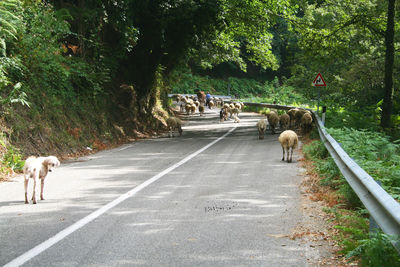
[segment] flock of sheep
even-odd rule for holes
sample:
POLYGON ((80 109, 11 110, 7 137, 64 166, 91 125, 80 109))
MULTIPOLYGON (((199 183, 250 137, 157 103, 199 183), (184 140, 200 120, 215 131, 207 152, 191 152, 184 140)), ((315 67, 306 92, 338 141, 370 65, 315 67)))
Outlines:
MULTIPOLYGON (((266 119, 260 119, 256 125, 260 139, 264 139, 265 134, 268 127, 271 129, 271 133, 275 135, 275 130, 278 126, 284 130, 280 135, 278 139, 282 147, 283 154, 282 161, 285 161, 285 151, 286 153, 286 161, 291 163, 293 151, 298 146, 298 137, 294 129, 300 129, 302 133, 307 133, 311 130, 313 121, 312 115, 310 111, 302 108, 294 108, 289 110, 285 113, 279 116, 277 112, 273 110, 268 113, 266 119)), ((236 122, 241 122, 238 116, 245 105, 242 103, 224 103, 223 99, 212 98, 207 103, 208 107, 211 109, 215 107, 221 108, 220 113, 220 123, 231 118, 236 122)), ((174 99, 179 106, 182 113, 184 112, 188 115, 195 114, 196 108, 202 117, 204 114, 205 100, 201 95, 189 97, 179 95, 175 95, 174 99)), ((176 129, 181 136, 182 134, 182 122, 179 118, 172 116, 167 119, 167 126, 169 130, 169 136, 173 138, 173 133, 176 129)))
MULTIPOLYGON (((200 114, 200 117, 204 115, 205 108, 206 102, 205 104, 205 99, 203 99, 197 96, 188 96, 190 97, 179 95, 179 94, 174 96, 174 99, 180 108, 180 112, 184 113, 185 111, 187 115, 195 114, 196 110, 197 109, 200 114)), ((217 98, 213 97, 208 103, 208 105, 209 109, 213 109, 215 107, 222 107, 224 104, 224 100, 221 98, 217 98)))
POLYGON ((284 131, 280 135, 278 139, 282 147, 283 154, 282 161, 286 160, 285 159, 285 151, 286 153, 286 158, 287 162, 291 162, 292 158, 293 150, 297 147, 298 143, 298 137, 295 131, 289 129, 289 128, 293 129, 298 128, 304 133, 308 133, 311 129, 313 120, 311 112, 308 110, 300 108, 294 108, 289 110, 285 113, 279 116, 276 111, 271 111, 267 115, 267 122, 265 119, 261 119, 257 122, 257 126, 259 137, 259 139, 263 139, 268 125, 271 129, 271 133, 274 134, 275 132, 275 128, 279 125, 284 131))

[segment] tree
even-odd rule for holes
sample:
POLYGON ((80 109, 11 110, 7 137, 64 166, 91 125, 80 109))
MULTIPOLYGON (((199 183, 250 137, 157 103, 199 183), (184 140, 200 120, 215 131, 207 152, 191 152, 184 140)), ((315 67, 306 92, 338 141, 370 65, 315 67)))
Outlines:
POLYGON ((395 4, 395 0, 388 0, 387 19, 387 23, 385 37, 386 54, 385 55, 385 66, 384 89, 384 96, 382 112, 381 126, 384 128, 388 128, 391 127, 392 104, 393 96, 393 75, 394 53, 394 32, 395 4))
MULTIPOLYGON (((271 51, 272 34, 268 31, 278 13, 286 14, 297 7, 288 0, 277 0, 269 1, 253 0, 247 1, 235 0, 136 0, 112 1, 108 0, 96 1, 74 1, 67 5, 65 1, 55 0, 55 5, 59 8, 67 7, 73 16, 75 23, 95 24, 92 28, 98 29, 100 40, 106 49, 102 51, 115 68, 115 80, 121 83, 132 84, 137 94, 138 101, 143 111, 149 111, 154 103, 154 85, 158 74, 167 75, 181 62, 193 59, 201 65, 210 67, 221 62, 227 61, 236 62, 244 71, 246 67, 241 48, 245 47, 246 56, 255 63, 265 68, 278 68, 277 60, 271 51), (97 10, 95 17, 82 16, 83 10, 97 10)), ((85 35, 84 27, 76 26, 75 31, 85 35)))

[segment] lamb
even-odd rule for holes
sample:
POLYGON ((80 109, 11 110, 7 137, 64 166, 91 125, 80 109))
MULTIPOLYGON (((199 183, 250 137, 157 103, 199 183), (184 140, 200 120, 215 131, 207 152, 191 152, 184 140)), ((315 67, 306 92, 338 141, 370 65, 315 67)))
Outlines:
POLYGON ((277 127, 279 121, 279 117, 277 113, 275 111, 271 111, 268 115, 267 113, 267 117, 269 125, 270 125, 272 134, 275 134, 275 127, 277 127))
POLYGON ((301 124, 300 125, 302 130, 304 134, 307 134, 310 130, 311 132, 312 124, 313 121, 311 113, 307 112, 302 116, 301 120, 301 124))
POLYGON ((41 157, 37 157, 31 156, 25 162, 24 169, 23 167, 24 177, 25 199, 25 204, 28 204, 28 194, 27 192, 29 179, 32 178, 34 183, 33 186, 33 191, 32 198, 33 204, 36 204, 36 185, 39 179, 41 180, 40 200, 44 200, 43 193, 45 179, 48 173, 48 172, 52 172, 53 168, 58 167, 60 163, 56 156, 41 157))
POLYGON ((264 139, 264 134, 266 130, 267 126, 267 124, 265 120, 264 119, 260 119, 257 123, 256 125, 258 130, 259 135, 259 139, 264 139))
POLYGON ((280 125, 280 127, 286 130, 288 129, 289 124, 290 120, 290 116, 286 113, 284 114, 282 114, 279 119, 280 125))
POLYGON ((286 160, 285 159, 285 149, 286 151, 286 159, 288 163, 292 162, 292 159, 293 149, 297 148, 298 142, 298 137, 296 133, 294 131, 290 130, 285 130, 287 131, 282 132, 279 137, 279 141, 282 147, 283 154, 282 161, 286 160), (289 150, 291 150, 290 153, 290 158, 289 155, 289 150))
POLYGON ((295 115, 298 109, 299 108, 292 108, 294 109, 290 109, 287 113, 289 115, 290 119, 289 125, 290 129, 292 127, 294 127, 295 115))
POLYGON ((183 131, 182 128, 182 122, 179 118, 171 116, 167 120, 167 124, 169 131, 169 137, 173 137, 173 132, 176 128, 178 131, 180 136, 181 136, 183 131))

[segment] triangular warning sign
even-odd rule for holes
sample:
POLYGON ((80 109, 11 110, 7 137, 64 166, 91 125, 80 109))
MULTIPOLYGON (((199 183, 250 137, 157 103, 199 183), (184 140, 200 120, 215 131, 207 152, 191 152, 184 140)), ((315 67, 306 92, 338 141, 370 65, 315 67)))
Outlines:
POLYGON ((322 73, 318 73, 318 74, 314 80, 312 84, 314 85, 312 86, 327 86, 321 74, 322 73))

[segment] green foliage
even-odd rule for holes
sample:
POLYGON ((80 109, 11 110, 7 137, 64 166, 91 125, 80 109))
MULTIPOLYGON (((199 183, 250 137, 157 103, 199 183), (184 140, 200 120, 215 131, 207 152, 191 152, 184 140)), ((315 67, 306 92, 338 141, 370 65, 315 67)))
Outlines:
POLYGON ((349 128, 337 129, 329 128, 328 131, 342 146, 345 151, 368 173, 377 180, 381 182, 384 189, 397 199, 400 199, 400 193, 399 189, 400 185, 400 145, 391 142, 390 138, 382 133, 364 130, 357 130, 349 128))
POLYGON ((6 150, 6 152, 3 156, 2 161, 2 165, 12 169, 13 171, 17 171, 20 172, 23 170, 24 162, 21 155, 18 151, 14 146, 8 144, 8 145, 3 141, 4 137, 4 136, 1 135, 0 145, 6 150))
POLYGON ((376 231, 370 233, 368 238, 359 240, 359 245, 348 253, 346 256, 348 258, 361 258, 361 262, 362 266, 380 266, 385 267, 400 266, 400 257, 398 253, 390 241, 395 241, 399 242, 399 238, 391 237, 385 234, 380 231, 376 231))

